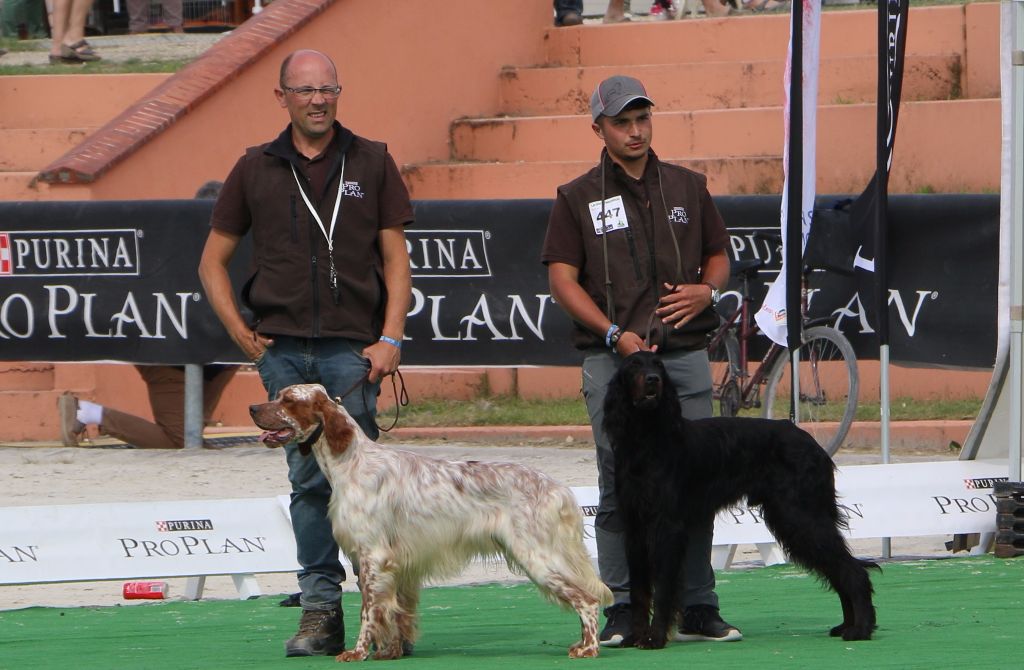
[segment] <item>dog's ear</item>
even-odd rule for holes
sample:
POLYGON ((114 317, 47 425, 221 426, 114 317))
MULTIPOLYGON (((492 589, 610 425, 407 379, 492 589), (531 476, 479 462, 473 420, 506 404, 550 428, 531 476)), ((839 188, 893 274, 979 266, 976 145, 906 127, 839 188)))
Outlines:
POLYGON ((604 412, 603 424, 605 431, 609 437, 613 448, 617 447, 624 430, 629 423, 630 411, 632 403, 629 395, 627 377, 621 365, 610 381, 607 388, 603 406, 604 412))
POLYGON ((317 405, 317 411, 321 415, 324 432, 324 437, 332 454, 338 456, 346 451, 355 437, 353 428, 351 427, 339 405, 325 394, 318 394, 317 405))

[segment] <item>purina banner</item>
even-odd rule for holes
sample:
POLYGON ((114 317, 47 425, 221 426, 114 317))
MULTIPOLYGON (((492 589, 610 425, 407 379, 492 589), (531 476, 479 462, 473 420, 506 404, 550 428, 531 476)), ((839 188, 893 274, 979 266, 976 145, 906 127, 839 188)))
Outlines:
MULTIPOLYGON (((288 496, 273 498, 142 503, 118 503, 0 508, 0 585, 7 584, 287 572, 297 570, 294 541, 287 510, 288 496)), ((850 538, 906 537, 995 531, 996 504, 992 491, 994 481, 1006 481, 1006 461, 955 461, 886 465, 849 466, 838 469, 837 488, 840 504, 848 513, 850 538)), ((775 542, 756 509, 738 506, 717 515, 714 532, 714 545, 757 544, 775 542)), ((598 497, 598 487, 576 487, 572 489, 583 514, 585 543, 592 558, 597 555, 593 527, 598 497)))
POLYGON ((287 510, 277 498, 61 505, 0 508, 0 584, 238 574, 297 570, 294 538, 287 510))
MULTIPOLYGON (((0 361, 110 361, 175 364, 244 361, 210 309, 196 273, 211 207, 208 201, 0 203, 0 361)), ((550 297, 546 272, 539 259, 551 200, 425 201, 416 203, 416 222, 406 230, 413 269, 413 301, 407 324, 404 365, 474 366, 573 365, 581 358, 569 343, 570 321, 550 297)), ((995 359, 999 200, 997 195, 908 195, 889 198, 891 359, 927 366, 991 367, 995 359)), ((732 260, 759 258, 767 262, 752 292, 757 305, 779 270, 778 249, 754 236, 757 230, 776 230, 780 196, 728 196, 715 199, 730 229, 732 260)), ((861 358, 878 357, 869 340, 874 328, 855 281, 837 274, 816 273, 812 280, 811 316, 833 315, 861 358)), ((248 274, 248 246, 243 246, 231 270, 237 289, 248 274)), ((736 306, 735 281, 721 306, 724 311, 736 306)), ((821 197, 820 207, 836 198, 821 197)))

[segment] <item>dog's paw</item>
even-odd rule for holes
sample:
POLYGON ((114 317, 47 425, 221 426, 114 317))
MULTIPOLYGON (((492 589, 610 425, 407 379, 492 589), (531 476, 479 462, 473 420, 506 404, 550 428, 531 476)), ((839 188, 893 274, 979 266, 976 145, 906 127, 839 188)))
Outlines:
POLYGON ((845 641, 851 641, 870 640, 872 635, 872 628, 869 626, 864 626, 852 625, 845 628, 842 633, 842 639, 845 641))
POLYGON ((844 622, 830 629, 829 634, 832 637, 841 637, 844 633, 848 625, 844 622))
POLYGON ((582 642, 578 642, 571 646, 568 654, 570 658, 594 658, 598 656, 599 652, 599 645, 586 645, 582 642))
POLYGON ((352 650, 345 651, 335 657, 337 662, 349 662, 364 661, 368 656, 368 652, 354 649, 352 650))
POLYGON ((646 635, 636 637, 636 647, 643 649, 661 649, 665 647, 667 642, 667 635, 658 635, 650 633, 646 635))

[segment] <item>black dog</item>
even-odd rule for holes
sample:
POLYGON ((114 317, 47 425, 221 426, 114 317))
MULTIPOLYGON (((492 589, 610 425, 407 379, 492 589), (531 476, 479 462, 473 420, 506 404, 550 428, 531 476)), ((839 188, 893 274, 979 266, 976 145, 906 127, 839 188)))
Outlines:
POLYGON ((840 596, 844 621, 829 632, 846 640, 869 640, 876 625, 868 568, 878 568, 877 564, 854 557, 839 529, 847 527, 846 516, 837 505, 832 460, 810 435, 790 422, 745 418, 714 418, 692 421, 683 418, 675 389, 660 358, 649 352, 638 352, 626 358, 609 385, 604 407, 604 425, 614 451, 616 492, 626 523, 626 550, 630 575, 634 638, 638 647, 663 648, 678 610, 675 601, 686 541, 685 524, 711 520, 719 510, 735 505, 745 497, 749 506, 759 506, 765 523, 794 562, 814 572, 840 596))

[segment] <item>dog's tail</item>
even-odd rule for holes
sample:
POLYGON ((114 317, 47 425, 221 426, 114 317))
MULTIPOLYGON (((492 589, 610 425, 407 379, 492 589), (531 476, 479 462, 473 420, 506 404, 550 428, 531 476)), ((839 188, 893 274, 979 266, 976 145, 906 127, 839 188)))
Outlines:
POLYGON ((596 599, 602 607, 610 605, 614 599, 608 587, 601 581, 587 552, 584 542, 582 513, 578 502, 569 490, 565 489, 561 497, 559 513, 560 519, 558 537, 553 540, 564 547, 563 554, 569 574, 573 576, 577 587, 596 599))

